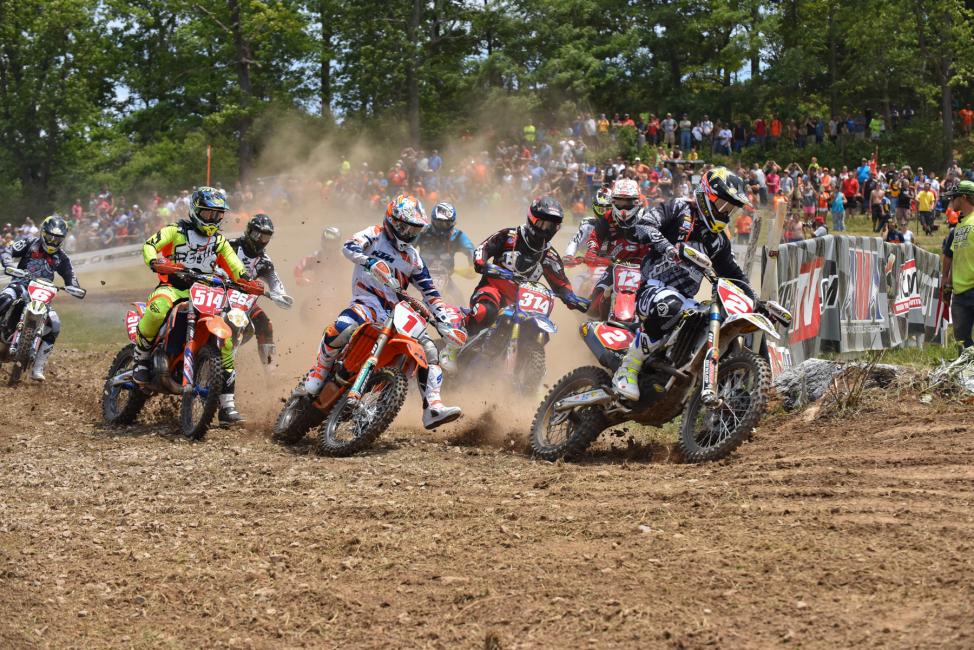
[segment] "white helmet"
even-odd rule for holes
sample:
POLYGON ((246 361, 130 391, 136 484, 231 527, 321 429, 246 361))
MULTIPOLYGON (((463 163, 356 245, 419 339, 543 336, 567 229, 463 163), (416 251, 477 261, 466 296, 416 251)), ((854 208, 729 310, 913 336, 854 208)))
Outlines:
POLYGON ((612 208, 611 213, 612 219, 618 227, 625 229, 631 228, 635 224, 639 211, 639 188, 637 182, 632 179, 624 178, 615 181, 612 187, 611 194, 612 208))

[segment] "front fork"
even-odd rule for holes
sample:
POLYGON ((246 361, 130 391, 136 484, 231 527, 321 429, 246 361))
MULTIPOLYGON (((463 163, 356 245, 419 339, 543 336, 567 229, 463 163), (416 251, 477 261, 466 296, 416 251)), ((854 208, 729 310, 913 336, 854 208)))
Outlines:
POLYGON ((191 344, 195 336, 196 318, 196 313, 191 309, 187 311, 186 335, 183 356, 183 370, 182 389, 185 394, 193 391, 194 375, 194 355, 191 346, 191 344))
POLYGON ((372 371, 376 365, 383 349, 391 336, 393 323, 392 315, 390 314, 383 326, 383 328, 374 345, 369 357, 364 363, 359 371, 353 384, 349 390, 347 401, 352 404, 356 403, 362 396, 362 391, 372 371))
POLYGON ((721 322, 720 308, 716 299, 710 304, 708 332, 705 355, 703 359, 701 398, 704 405, 711 408, 717 408, 722 403, 717 394, 717 387, 719 335, 721 322))
POLYGON ((505 357, 505 365, 508 373, 513 375, 516 367, 517 354, 520 326, 520 322, 515 313, 512 327, 511 334, 505 357))

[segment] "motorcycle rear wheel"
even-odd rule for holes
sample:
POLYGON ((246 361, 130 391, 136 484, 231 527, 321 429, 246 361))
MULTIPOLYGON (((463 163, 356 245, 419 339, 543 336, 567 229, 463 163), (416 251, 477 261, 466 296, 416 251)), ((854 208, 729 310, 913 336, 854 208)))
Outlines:
POLYGON ((204 394, 198 394, 195 390, 181 395, 180 424, 183 435, 193 440, 201 440, 205 435, 219 406, 219 400, 223 387, 223 369, 219 353, 212 345, 207 345, 194 357, 194 388, 198 388, 204 394))
POLYGON ((127 370, 134 369, 135 363, 134 354, 135 348, 134 344, 128 344, 117 353, 109 369, 103 390, 102 403, 102 411, 105 422, 111 425, 128 425, 135 421, 148 398, 148 394, 137 388, 128 389, 112 383, 115 376, 127 370))
POLYGON ((703 405, 699 388, 687 404, 683 416, 679 447, 685 462, 694 463, 718 460, 727 456, 748 438, 760 419, 767 404, 771 381, 771 371, 767 362, 749 350, 741 350, 729 354, 720 360, 717 383, 717 393, 724 403, 714 411, 703 405))
POLYGON ((392 422, 403 405, 408 389, 405 375, 397 368, 386 367, 374 371, 366 383, 359 401, 349 405, 348 392, 334 405, 326 422, 320 426, 316 450, 319 455, 339 457, 348 456, 370 447, 392 422))
POLYGON ((571 371, 558 381, 548 393, 537 410, 531 427, 530 444, 534 455, 548 461, 554 461, 560 458, 573 458, 581 454, 609 424, 608 419, 598 407, 583 408, 554 414, 553 408, 555 403, 571 395, 609 385, 612 379, 604 369, 593 366, 585 366, 571 371))
POLYGON ((19 347, 12 365, 8 381, 8 386, 14 386, 20 381, 22 374, 28 370, 33 360, 33 353, 35 334, 35 328, 27 324, 21 333, 19 340, 19 347))

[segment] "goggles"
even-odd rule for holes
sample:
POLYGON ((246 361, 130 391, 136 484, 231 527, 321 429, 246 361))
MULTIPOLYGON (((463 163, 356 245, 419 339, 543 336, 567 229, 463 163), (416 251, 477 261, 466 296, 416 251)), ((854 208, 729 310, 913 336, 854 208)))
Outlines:
POLYGON ((725 200, 717 198, 713 203, 715 211, 729 220, 731 218, 741 210, 741 206, 737 206, 725 200))
POLYGON ((259 231, 251 231, 249 238, 253 241, 266 246, 270 242, 272 237, 272 233, 263 232, 259 231))
POLYGON ((409 240, 418 236, 422 231, 424 227, 423 225, 413 225, 397 220, 392 220, 392 224, 395 232, 405 239, 409 240))
POLYGON ((42 237, 45 243, 51 246, 58 246, 65 240, 65 235, 58 235, 47 233, 43 233, 42 237))
POLYGON ((635 207, 637 203, 637 199, 633 198, 617 198, 612 201, 613 206, 621 210, 631 210, 635 207))
POLYGON ((558 231, 560 227, 560 224, 554 221, 550 221, 541 219, 531 216, 530 221, 532 227, 537 230, 544 233, 554 233, 558 231))
POLYGON ((221 222, 223 218, 224 212, 223 210, 207 208, 197 209, 197 215, 199 219, 205 223, 209 223, 212 224, 221 222))

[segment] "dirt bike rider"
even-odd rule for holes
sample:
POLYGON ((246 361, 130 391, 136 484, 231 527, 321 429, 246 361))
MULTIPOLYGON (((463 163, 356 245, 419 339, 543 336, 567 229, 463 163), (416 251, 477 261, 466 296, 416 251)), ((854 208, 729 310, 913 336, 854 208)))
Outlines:
MULTIPOLYGON (((558 201, 548 196, 534 200, 529 209, 526 222, 519 227, 503 229, 486 238, 474 252, 474 269, 483 276, 471 297, 469 314, 464 318, 469 340, 493 323, 501 309, 517 300, 518 279, 537 281, 543 276, 568 308, 584 312, 588 307, 588 301, 575 294, 566 275, 561 258, 550 243, 562 224, 564 216, 562 207, 558 201)), ((459 346, 448 343, 443 356, 443 365, 449 373, 455 371, 459 346)))
POLYGON ((331 262, 340 247, 341 235, 340 229, 332 225, 323 229, 318 250, 300 259, 294 268, 294 276, 298 284, 305 285, 311 284, 312 280, 307 275, 316 273, 318 266, 331 262))
MULTIPOLYGON (((219 267, 233 280, 250 279, 249 273, 229 243, 219 232, 221 221, 229 208, 223 191, 212 187, 200 187, 194 191, 190 201, 188 218, 165 226, 146 241, 143 247, 143 260, 153 272, 159 263, 181 263, 186 269, 202 273, 212 273, 219 267)), ((138 324, 136 333, 134 381, 145 384, 151 379, 149 362, 153 344, 170 311, 176 303, 187 300, 192 282, 177 276, 164 275, 157 272, 159 283, 148 299, 146 309, 138 324)), ((227 339, 220 350, 224 374, 224 391, 220 398, 219 421, 225 423, 234 423, 243 419, 234 405, 235 374, 234 370, 232 341, 227 339)))
POLYGON ((468 236, 456 226, 457 218, 457 212, 454 206, 447 202, 439 202, 433 208, 430 215, 431 225, 421 233, 416 243, 424 259, 428 261, 434 257, 444 262, 448 276, 454 273, 455 257, 456 253, 462 253, 468 258, 468 262, 472 267, 475 248, 468 236))
POLYGON ((564 258, 566 265, 570 265, 575 258, 579 249, 585 253, 589 239, 597 223, 607 218, 607 213, 612 208, 610 188, 603 186, 598 190, 593 198, 592 205, 593 216, 583 219, 576 233, 566 247, 564 258))
MULTIPOLYGON (((645 211, 640 206, 640 194, 637 182, 631 179, 623 178, 614 182, 611 191, 611 200, 612 206, 606 218, 597 222, 587 242, 587 256, 605 258, 616 261, 642 262, 650 250, 650 244, 638 241, 635 233, 638 223, 645 211)), ((605 295, 612 290, 614 266, 610 265, 596 283, 592 293, 590 313, 603 320, 608 317, 609 305, 605 295)))
MULTIPOLYGON (((259 279, 265 283, 268 293, 275 294, 287 299, 287 292, 276 271, 272 261, 265 251, 274 233, 274 226, 270 216, 263 213, 257 213, 248 221, 243 236, 229 241, 231 247, 243 263, 251 277, 259 279)), ((273 326, 269 317, 259 305, 255 305, 250 315, 258 345, 258 353, 261 363, 265 365, 270 364, 276 351, 273 339, 273 326)))
MULTIPOLYGON (((296 392, 316 397, 322 389, 335 361, 358 327, 368 321, 382 321, 399 300, 395 291, 404 291, 411 282, 423 295, 424 300, 436 317, 435 327, 442 336, 448 336, 454 329, 449 323, 450 314, 435 287, 425 263, 413 244, 419 234, 429 223, 421 204, 412 196, 398 195, 388 204, 383 223, 365 229, 355 234, 343 246, 343 255, 357 265, 353 275, 353 294, 350 306, 341 312, 336 320, 325 328, 316 363, 296 392)), ((432 429, 457 419, 462 413, 460 408, 444 406, 440 397, 443 373, 438 361, 438 352, 431 338, 425 334, 419 339, 426 354, 428 367, 418 369, 417 380, 423 399, 423 424, 426 429, 432 429)))
MULTIPOLYGON (((0 253, 0 264, 3 268, 16 267, 29 273, 29 278, 15 279, 0 293, 0 323, 6 326, 6 319, 11 315, 6 313, 11 304, 17 299, 26 297, 30 278, 41 278, 52 282, 56 273, 60 275, 66 285, 80 287, 69 258, 61 248, 69 230, 64 219, 54 214, 44 219, 40 228, 40 236, 19 239, 0 253)), ((30 378, 36 381, 45 381, 44 369, 60 331, 61 325, 59 317, 55 310, 51 309, 48 314, 45 332, 41 338, 42 344, 36 355, 30 378)))
POLYGON ((650 251, 643 261, 641 269, 643 283, 637 298, 637 308, 642 324, 612 380, 614 390, 625 399, 635 401, 639 399, 638 376, 644 361, 653 353, 658 352, 667 335, 679 322, 685 310, 695 308, 698 304, 694 299, 704 275, 691 264, 682 264, 678 246, 691 246, 709 256, 718 275, 733 280, 754 300, 755 296, 748 284, 746 276, 733 257, 730 241, 724 231, 737 211, 749 204, 741 179, 722 166, 705 173, 691 199, 673 198, 654 208, 646 210, 636 224, 632 240, 650 245, 650 251))

